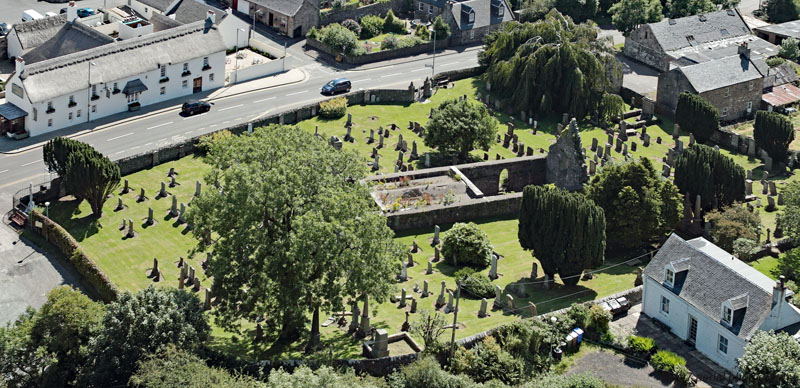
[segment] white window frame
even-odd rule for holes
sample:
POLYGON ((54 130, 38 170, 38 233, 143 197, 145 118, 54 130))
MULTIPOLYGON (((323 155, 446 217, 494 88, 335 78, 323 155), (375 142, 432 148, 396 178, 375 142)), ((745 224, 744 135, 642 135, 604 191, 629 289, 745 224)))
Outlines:
POLYGON ((92 105, 91 108, 91 113, 96 113, 97 109, 97 105, 92 105))
POLYGON ((48 125, 46 126, 51 127, 53 126, 53 119, 48 119, 48 125))
POLYGON ((726 97, 730 97, 730 87, 726 87, 724 96, 726 97))
POLYGON ((203 60, 203 67, 205 68, 209 67, 209 57, 204 57, 203 60))
POLYGON ((753 105, 752 101, 748 101, 746 105, 746 109, 748 113, 752 112, 752 105, 753 105))
POLYGON ((209 81, 212 82, 214 81, 214 73, 210 73, 209 76, 209 81))
POLYGON ((73 120, 73 112, 68 112, 68 118, 70 121, 73 120))
POLYGON ((188 72, 189 70, 189 65, 188 63, 184 63, 183 66, 183 72, 188 72))
POLYGON ((718 352, 722 353, 723 354, 727 354, 728 349, 729 345, 729 340, 725 337, 721 335, 718 335, 718 344, 717 348, 718 352))
POLYGON ((34 107, 33 110, 33 121, 38 121, 38 112, 37 108, 34 107))
POLYGON ((474 39, 475 37, 475 32, 474 30, 470 30, 470 36, 469 34, 470 39, 474 39))
POLYGON ((723 109, 720 117, 726 117, 728 114, 729 107, 728 109, 728 107, 724 107, 723 109))
POLYGON ((160 77, 161 79, 166 78, 166 65, 159 65, 160 69, 160 77))
POLYGON ((128 102, 129 104, 133 103, 138 102, 140 96, 140 92, 136 92, 132 94, 127 96, 128 102))
POLYGON ((160 89, 160 95, 165 95, 166 93, 166 87, 163 87, 163 85, 160 89))
POLYGON ((665 283, 669 284, 670 286, 674 286, 674 280, 675 274, 673 270, 669 268, 665 268, 664 279, 665 283))
POLYGON ((504 10, 505 8, 503 4, 502 3, 498 9, 498 16, 504 16, 504 10))
POLYGON ((663 295, 661 296, 660 311, 661 313, 667 315, 669 314, 670 300, 664 296, 663 295))
POLYGON ((729 325, 733 324, 732 323, 732 317, 733 313, 732 309, 727 306, 723 305, 722 308, 722 318, 723 322, 729 325))
POLYGON ((424 3, 420 1, 419 4, 419 11, 423 11, 424 13, 424 3))
POLYGON ((82 110, 80 109, 78 109, 76 113, 76 117, 80 118, 82 113, 82 110))
POLYGON ((429 12, 427 13, 432 14, 433 14, 433 6, 431 5, 429 5, 429 12))
POLYGON ((182 87, 184 88, 188 88, 188 80, 183 80, 182 83, 182 87))

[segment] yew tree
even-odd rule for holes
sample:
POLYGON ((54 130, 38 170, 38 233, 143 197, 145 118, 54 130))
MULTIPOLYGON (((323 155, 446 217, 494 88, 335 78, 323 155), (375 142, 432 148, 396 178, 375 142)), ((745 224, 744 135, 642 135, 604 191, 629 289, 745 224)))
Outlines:
POLYGON ((445 101, 435 110, 426 127, 424 142, 427 146, 436 148, 442 153, 457 153, 462 160, 466 160, 472 150, 477 148, 488 149, 491 145, 497 133, 498 121, 489 114, 487 108, 482 104, 466 99, 460 100, 454 99, 445 101))
POLYGON ((91 208, 93 216, 101 218, 103 205, 108 198, 119 186, 121 177, 119 167, 107 157, 89 146, 90 147, 70 153, 67 159, 66 172, 64 179, 67 191, 78 199, 87 201, 91 208))
POLYGON ((584 269, 597 267, 603 264, 606 241, 606 219, 602 208, 580 193, 573 193, 552 187, 530 185, 524 188, 519 218, 518 238, 522 247, 526 250, 531 250, 534 256, 540 261, 543 271, 551 278, 558 273, 564 284, 570 286, 576 285, 584 269))
POLYGON ((675 184, 684 195, 689 195, 693 202, 696 196, 700 194, 702 207, 707 210, 713 207, 721 207, 730 205, 737 201, 743 201, 745 197, 745 170, 730 158, 708 146, 696 144, 686 149, 675 161, 675 184))
POLYGON ((319 311, 341 311, 346 308, 346 299, 352 300, 366 295, 372 300, 386 300, 393 286, 391 280, 399 269, 401 250, 392 240, 393 234, 382 215, 378 214, 367 187, 358 182, 366 176, 366 165, 355 152, 334 150, 323 140, 296 127, 274 125, 257 129, 253 134, 220 138, 210 142, 207 161, 212 167, 205 179, 208 184, 218 188, 206 191, 193 201, 188 217, 194 227, 192 232, 199 241, 197 250, 213 252, 206 272, 214 278, 213 289, 219 303, 213 313, 219 325, 230 330, 237 330, 241 321, 262 322, 270 333, 278 333, 278 340, 290 341, 298 338, 312 314, 315 318, 311 330, 311 345, 317 345, 319 311))
POLYGON ((777 112, 757 111, 754 126, 754 139, 757 147, 764 149, 771 158, 777 162, 785 162, 788 158, 788 152, 789 146, 795 137, 793 126, 790 119, 786 116, 777 112))
POLYGON ((719 127, 719 114, 716 108, 706 99, 698 95, 684 92, 679 95, 675 114, 676 120, 680 127, 688 131, 694 135, 698 142, 705 143, 711 138, 714 133, 719 127))

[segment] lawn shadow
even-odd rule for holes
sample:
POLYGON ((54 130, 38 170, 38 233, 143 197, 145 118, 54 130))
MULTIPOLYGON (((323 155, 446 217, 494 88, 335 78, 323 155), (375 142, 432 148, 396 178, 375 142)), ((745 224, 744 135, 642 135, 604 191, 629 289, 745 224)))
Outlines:
POLYGON ((102 227, 101 220, 90 213, 79 217, 83 213, 80 209, 81 200, 70 197, 58 201, 55 205, 50 207, 49 212, 50 218, 62 225, 79 243, 99 232, 102 227))

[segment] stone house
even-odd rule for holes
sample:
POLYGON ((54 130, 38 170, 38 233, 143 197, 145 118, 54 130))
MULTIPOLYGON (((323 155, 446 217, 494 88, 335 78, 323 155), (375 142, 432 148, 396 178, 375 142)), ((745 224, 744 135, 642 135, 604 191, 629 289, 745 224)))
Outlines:
POLYGON ((652 67, 661 72, 668 71, 670 62, 681 57, 675 52, 685 48, 711 44, 718 45, 728 40, 751 35, 750 30, 736 9, 729 9, 706 14, 696 15, 675 19, 665 19, 659 22, 642 25, 633 30, 625 40, 623 54, 629 57, 652 67))
POLYGON ((292 38, 296 38, 303 37, 312 28, 317 26, 320 20, 318 0, 237 0, 235 9, 246 13, 252 17, 255 15, 256 20, 265 25, 274 29, 280 33, 292 38))
POLYGON ((451 29, 451 45, 464 45, 482 42, 484 36, 491 32, 500 28, 505 22, 514 20, 514 15, 509 4, 506 0, 471 0, 459 2, 448 3, 448 11, 445 20, 449 22, 451 29))
POLYGON ((415 19, 419 19, 423 22, 433 22, 436 18, 436 17, 441 15, 445 18, 444 14, 447 10, 448 0, 413 0, 412 7, 415 19))
POLYGON ((745 346, 756 332, 773 330, 787 332, 796 337, 800 326, 800 310, 790 303, 793 292, 786 287, 783 277, 776 282, 746 263, 701 237, 686 241, 673 233, 643 271, 643 302, 642 313, 663 323, 676 335, 718 364, 736 374, 737 368, 736 360, 743 355, 745 346))
POLYGON ((790 37, 800 40, 800 20, 796 20, 778 24, 770 24, 760 27, 754 28, 754 33, 759 37, 767 41, 776 45, 780 45, 783 40, 790 37))
POLYGON ((673 64, 669 71, 659 74, 656 101, 659 111, 674 114, 680 93, 685 92, 701 95, 716 107, 722 121, 731 121, 746 117, 751 117, 760 106, 761 102, 764 79, 768 72, 767 67, 762 58, 751 58, 751 51, 745 44, 738 48, 738 54, 708 61, 681 66, 673 64))

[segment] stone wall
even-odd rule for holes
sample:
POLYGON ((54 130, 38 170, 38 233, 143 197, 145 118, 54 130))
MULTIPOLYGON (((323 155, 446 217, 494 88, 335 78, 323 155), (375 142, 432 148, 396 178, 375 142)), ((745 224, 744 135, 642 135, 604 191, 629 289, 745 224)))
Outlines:
POLYGON ((373 376, 385 376, 391 373, 396 369, 413 362, 418 359, 418 353, 413 353, 397 356, 392 356, 373 359, 358 359, 336 360, 324 363, 314 360, 282 360, 278 361, 264 360, 250 365, 247 369, 248 373, 256 376, 260 372, 267 372, 272 370, 283 369, 290 372, 301 365, 305 365, 311 368, 316 368, 323 365, 333 366, 334 368, 341 367, 351 368, 358 374, 367 373, 373 376))
POLYGON ((363 17, 369 15, 376 15, 384 18, 390 9, 396 14, 401 10, 402 1, 395 0, 390 2, 376 3, 361 7, 357 7, 357 3, 354 7, 346 7, 340 10, 332 10, 332 11, 320 14, 319 26, 325 26, 334 23, 340 23, 347 19, 353 19, 358 21, 363 17))
MULTIPOLYGON (((344 55, 342 61, 347 64, 353 65, 357 65, 399 58, 431 52, 433 49, 433 42, 422 44, 416 46, 376 52, 356 56, 350 55, 344 55)), ((334 58, 338 56, 339 52, 330 48, 316 39, 306 38, 306 46, 311 48, 330 58, 334 58)), ((449 39, 436 41, 436 49, 442 49, 449 46, 449 39)))
POLYGON ((547 154, 541 154, 539 155, 475 163, 457 166, 461 172, 467 176, 486 196, 493 196, 499 193, 500 175, 503 170, 508 170, 509 186, 509 191, 521 192, 524 187, 532 184, 537 185, 541 185, 545 184, 547 154))
POLYGON ((625 44, 623 50, 623 54, 631 58, 654 68, 659 71, 663 72, 668 70, 669 60, 667 54, 663 52, 660 45, 652 32, 650 26, 643 25, 631 32, 629 36, 625 38, 625 44))
POLYGON ((724 122, 738 120, 744 118, 752 118, 760 105, 762 97, 762 89, 763 79, 759 78, 754 80, 743 82, 699 94, 713 104, 719 112, 720 120, 724 122))
POLYGON ((475 199, 471 199, 463 203, 457 203, 446 206, 442 205, 432 205, 423 209, 412 209, 386 214, 388 226, 396 232, 424 228, 430 228, 434 225, 441 225, 467 221, 494 216, 514 216, 518 214, 522 199, 522 193, 512 193, 512 194, 475 199))
POLYGON ((8 45, 7 36, 3 36, 1 37, 0 38, 0 59, 4 59, 7 58, 8 53, 7 52, 8 45))

